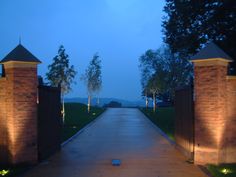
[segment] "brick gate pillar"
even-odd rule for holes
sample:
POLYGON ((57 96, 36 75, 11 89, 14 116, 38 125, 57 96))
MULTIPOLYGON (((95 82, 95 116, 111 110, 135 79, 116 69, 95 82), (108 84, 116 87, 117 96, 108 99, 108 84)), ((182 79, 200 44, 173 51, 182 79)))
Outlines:
POLYGON ((227 68, 228 64, 232 59, 227 55, 217 46, 213 43, 210 43, 196 55, 192 59, 194 66, 194 82, 195 114, 195 125, 194 136, 195 140, 194 151, 194 162, 197 164, 208 164, 206 163, 217 164, 223 160, 221 156, 224 143, 224 135, 226 122, 227 118, 226 106, 227 92, 226 83, 227 68))
POLYGON ((5 105, 6 107, 5 124, 7 131, 7 140, 8 144, 7 148, 9 153, 8 158, 8 163, 14 165, 24 163, 36 163, 38 159, 37 156, 37 88, 38 84, 37 77, 37 65, 41 62, 35 57, 26 49, 20 44, 16 48, 9 53, 1 62, 3 64, 5 71, 5 105))

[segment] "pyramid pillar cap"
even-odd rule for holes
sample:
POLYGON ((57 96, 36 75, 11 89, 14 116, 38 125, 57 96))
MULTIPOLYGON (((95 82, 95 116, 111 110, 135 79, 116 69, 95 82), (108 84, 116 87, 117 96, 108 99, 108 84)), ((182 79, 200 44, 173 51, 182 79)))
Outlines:
POLYGON ((228 55, 220 48, 215 44, 212 42, 207 44, 206 45, 203 49, 202 49, 195 55, 192 57, 190 61, 194 63, 194 65, 228 65, 228 63, 233 61, 231 57, 228 55))
POLYGON ((9 53, 0 61, 0 64, 3 64, 11 62, 18 62, 22 63, 20 62, 30 63, 34 63, 38 64, 42 62, 37 58, 28 50, 21 44, 18 45, 9 53))

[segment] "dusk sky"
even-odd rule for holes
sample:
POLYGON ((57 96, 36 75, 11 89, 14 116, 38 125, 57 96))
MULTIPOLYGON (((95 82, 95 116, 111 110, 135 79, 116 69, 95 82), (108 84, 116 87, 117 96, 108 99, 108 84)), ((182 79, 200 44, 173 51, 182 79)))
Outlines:
POLYGON ((0 0, 0 20, 1 24, 0 31, 0 57, 1 59, 19 44, 19 36, 21 36, 22 44, 43 62, 39 66, 38 74, 44 77, 47 70, 47 66, 51 63, 53 58, 57 53, 59 45, 64 45, 67 53, 70 57, 70 63, 74 65, 78 73, 76 77, 76 83, 73 87, 73 91, 66 96, 69 97, 87 97, 86 86, 80 81, 80 77, 84 72, 94 53, 98 52, 102 61, 102 71, 103 83, 100 97, 114 98, 118 98, 130 100, 137 100, 141 99, 140 73, 138 66, 139 62, 139 56, 144 53, 147 49, 155 49, 161 46, 163 36, 161 30, 161 22, 164 14, 163 9, 165 2, 164 0, 66 0, 42 0, 38 1, 34 0, 0 0))

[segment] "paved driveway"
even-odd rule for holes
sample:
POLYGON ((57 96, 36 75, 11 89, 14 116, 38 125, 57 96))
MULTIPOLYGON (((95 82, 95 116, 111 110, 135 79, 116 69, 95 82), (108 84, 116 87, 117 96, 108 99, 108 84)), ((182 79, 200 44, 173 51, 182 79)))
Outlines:
POLYGON ((72 141, 63 147, 61 151, 51 157, 48 161, 41 164, 33 169, 24 176, 31 177, 202 177, 206 176, 199 168, 191 164, 185 163, 186 159, 164 138, 159 133, 138 109, 121 108, 119 109, 109 109, 93 124, 80 134, 72 141), (111 163, 112 159, 121 159, 121 166, 112 166, 111 163))

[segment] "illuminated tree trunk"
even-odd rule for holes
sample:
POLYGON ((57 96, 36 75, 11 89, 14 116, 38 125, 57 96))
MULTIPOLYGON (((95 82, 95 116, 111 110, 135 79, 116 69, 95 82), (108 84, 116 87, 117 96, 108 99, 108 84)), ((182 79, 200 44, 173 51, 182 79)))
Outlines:
POLYGON ((155 92, 153 92, 153 112, 157 111, 156 110, 156 99, 155 92))
POLYGON ((64 99, 64 95, 62 93, 62 112, 61 110, 63 123, 64 125, 65 119, 65 106, 64 99))
POLYGON ((145 100, 146 105, 146 109, 148 109, 148 103, 149 103, 147 95, 145 96, 146 102, 145 100))
POLYGON ((90 112, 91 100, 91 96, 89 94, 88 99, 88 107, 87 108, 89 114, 90 112))

